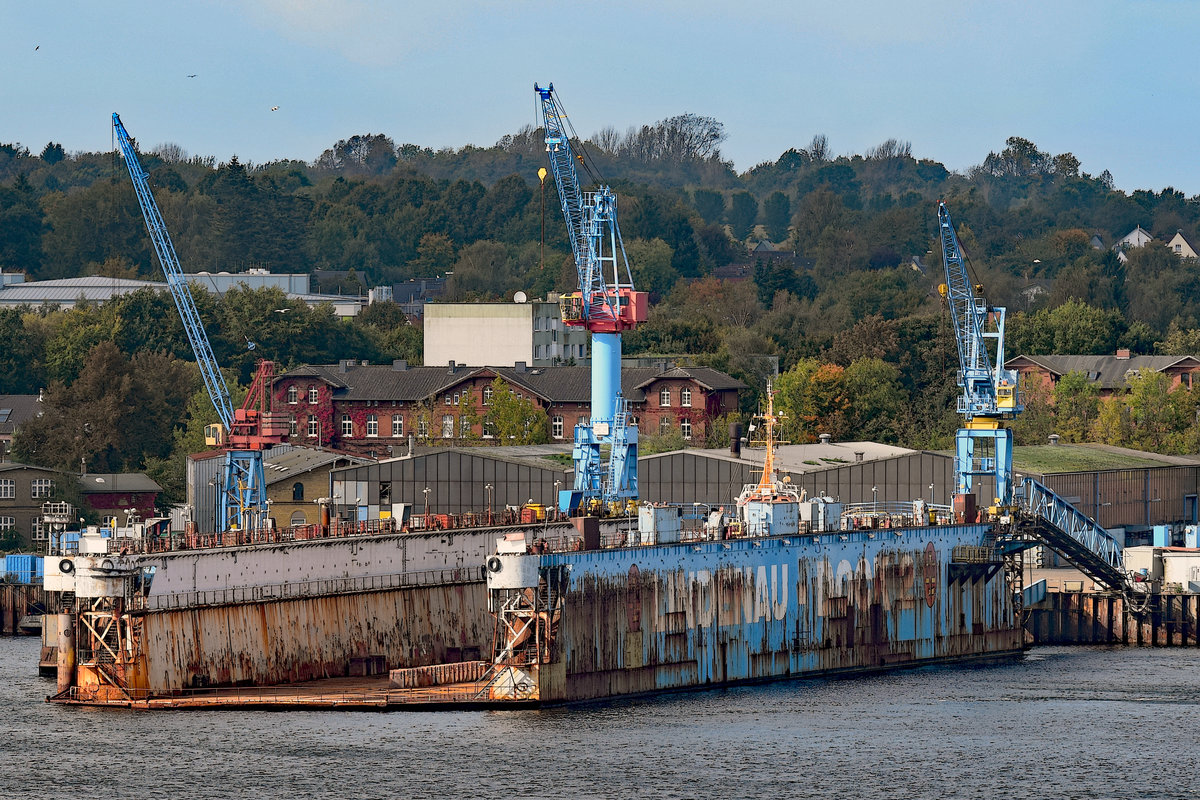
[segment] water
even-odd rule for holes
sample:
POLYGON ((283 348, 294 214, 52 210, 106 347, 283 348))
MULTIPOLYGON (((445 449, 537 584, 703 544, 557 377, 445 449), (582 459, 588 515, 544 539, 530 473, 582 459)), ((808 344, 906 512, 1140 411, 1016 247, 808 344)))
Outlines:
POLYGON ((580 797, 710 797, 963 798, 1200 798, 1200 649, 1037 648, 1020 661, 984 666, 942 666, 853 679, 799 681, 547 711, 436 713, 179 711, 137 712, 58 707, 41 702, 54 683, 35 676, 38 641, 0 638, 0 798, 235 798, 580 797))

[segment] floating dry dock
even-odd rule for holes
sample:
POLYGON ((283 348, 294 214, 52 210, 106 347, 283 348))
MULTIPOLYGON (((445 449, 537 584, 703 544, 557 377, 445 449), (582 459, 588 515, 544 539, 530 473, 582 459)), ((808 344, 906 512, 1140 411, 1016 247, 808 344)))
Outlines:
POLYGON ((1009 570, 987 524, 950 524, 948 509, 930 509, 920 502, 843 507, 827 498, 803 499, 781 484, 770 495, 746 502, 736 517, 718 512, 686 522, 679 506, 643 506, 636 527, 621 531, 588 517, 563 524, 458 530, 451 548, 447 532, 369 533, 356 537, 148 555, 160 572, 139 592, 133 577, 145 574, 143 561, 125 568, 104 554, 75 557, 78 613, 59 628, 80 640, 61 649, 59 703, 135 708, 472 708, 546 705, 819 674, 842 674, 937 662, 1017 655, 1023 646, 1009 570), (195 589, 178 576, 228 575, 234 563, 244 576, 308 565, 345 572, 347 562, 399 565, 404 550, 410 567, 443 562, 441 570, 407 571, 404 579, 356 575, 247 588, 195 589))

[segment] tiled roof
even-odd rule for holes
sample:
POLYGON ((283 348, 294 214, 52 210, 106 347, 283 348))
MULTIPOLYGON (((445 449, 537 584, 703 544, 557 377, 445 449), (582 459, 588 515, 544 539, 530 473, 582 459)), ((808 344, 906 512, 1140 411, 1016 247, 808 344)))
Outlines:
POLYGON ((331 451, 302 447, 296 447, 286 452, 264 458, 264 468, 267 485, 294 478, 299 475, 324 467, 335 465, 344 466, 373 463, 371 459, 357 457, 331 451))
POLYGON ((88 494, 127 492, 161 492, 163 488, 143 473, 103 474, 89 473, 79 477, 79 484, 83 493, 88 494))
POLYGON ((1126 358, 1119 358, 1114 355, 1095 356, 1091 355, 1060 355, 1026 356, 1022 355, 1006 360, 1005 367, 1011 369, 1028 361, 1058 376, 1073 372, 1083 373, 1092 382, 1105 389, 1115 389, 1125 387, 1127 373, 1147 369, 1161 372, 1177 367, 1183 371, 1200 370, 1200 361, 1192 356, 1133 356, 1126 358))
MULTIPOLYGON (((351 401, 392 400, 403 402, 420 402, 461 384, 469 379, 481 376, 489 379, 494 376, 547 402, 566 403, 590 403, 591 366, 529 367, 523 370, 511 367, 409 367, 401 369, 388 365, 348 365, 304 366, 277 376, 276 381, 298 377, 316 377, 338 390, 338 398, 351 401)), ((644 388, 658 378, 694 380, 704 388, 711 390, 747 388, 745 384, 717 370, 705 367, 676 368, 665 371, 652 367, 630 367, 622 370, 622 393, 628 401, 637 403, 645 400, 644 388)))
POLYGON ((706 367, 676 367, 666 371, 652 370, 652 375, 637 387, 643 388, 656 380, 693 380, 704 388, 713 391, 733 389, 744 389, 749 388, 746 384, 726 374, 714 369, 706 367))
POLYGON ((38 395, 0 395, 0 435, 12 435, 17 426, 35 417, 38 412, 38 395))

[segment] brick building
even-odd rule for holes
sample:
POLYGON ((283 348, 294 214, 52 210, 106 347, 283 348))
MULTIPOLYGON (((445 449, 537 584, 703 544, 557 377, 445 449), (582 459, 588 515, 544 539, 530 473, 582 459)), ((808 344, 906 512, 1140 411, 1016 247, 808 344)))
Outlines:
POLYGON ((43 522, 43 505, 59 495, 58 489, 66 482, 75 482, 85 510, 93 519, 116 516, 124 524, 131 510, 144 519, 155 514, 155 506, 161 487, 142 473, 80 475, 39 467, 15 463, 0 463, 0 533, 17 532, 24 548, 40 549, 48 538, 49 529, 43 522))
MULTIPOLYGON (((529 400, 547 415, 552 441, 571 441, 575 424, 590 417, 590 366, 504 367, 411 367, 401 360, 389 365, 367 365, 348 360, 334 365, 304 366, 276 377, 273 392, 275 410, 289 415, 291 444, 313 444, 379 459, 401 454, 410 434, 419 443, 459 444, 465 441, 491 441, 484 427, 493 382, 498 376, 519 396, 529 400)), ((747 388, 742 382, 709 367, 629 367, 622 370, 622 389, 632 415, 644 435, 678 430, 685 439, 701 445, 710 438, 716 418, 737 411, 739 390, 747 388)))
POLYGON ((1191 389, 1193 381, 1193 373, 1200 371, 1200 360, 1192 356, 1131 356, 1128 349, 1121 349, 1114 355, 1097 356, 1091 355, 1074 355, 1016 356, 1005 361, 1005 367, 1018 372, 1023 384, 1030 380, 1040 380, 1047 392, 1052 392, 1059 379, 1071 372, 1083 373, 1090 382, 1098 386, 1101 398, 1108 397, 1125 389, 1127 376, 1143 369, 1148 369, 1165 374, 1170 378, 1170 389, 1182 386, 1191 389))

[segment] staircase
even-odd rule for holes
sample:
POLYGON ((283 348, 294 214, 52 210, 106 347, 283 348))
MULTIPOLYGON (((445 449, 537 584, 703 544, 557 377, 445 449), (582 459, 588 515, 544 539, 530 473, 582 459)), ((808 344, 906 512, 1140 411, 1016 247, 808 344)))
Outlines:
POLYGON ((1016 527, 1018 536, 1030 536, 1044 543, 1062 555, 1088 577, 1114 591, 1123 591, 1128 587, 1129 579, 1124 569, 1121 547, 1107 531, 1048 488, 1033 479, 1027 478, 1014 490, 1014 501, 1020 511, 1016 527))

